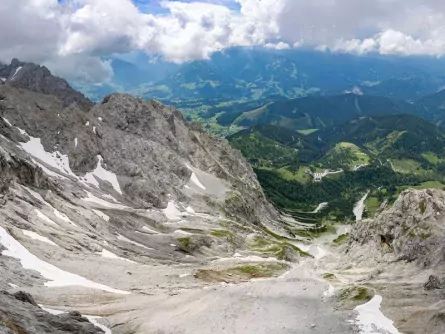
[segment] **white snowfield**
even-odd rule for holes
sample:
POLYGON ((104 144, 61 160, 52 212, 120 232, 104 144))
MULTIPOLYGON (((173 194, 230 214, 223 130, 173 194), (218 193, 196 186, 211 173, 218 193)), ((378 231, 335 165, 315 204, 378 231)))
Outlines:
POLYGON ((72 222, 70 218, 56 209, 54 207, 53 209, 54 215, 58 218, 74 226, 78 226, 73 222, 72 222))
MULTIPOLYGON (((40 138, 36 138, 28 135, 30 139, 27 143, 20 143, 20 146, 27 152, 38 159, 52 167, 58 170, 63 174, 67 174, 76 178, 78 177, 70 169, 68 156, 61 153, 57 151, 50 153, 46 152, 42 144, 40 138)), ((25 134, 27 133, 23 130, 22 130, 25 134)))
POLYGON ((131 263, 137 263, 131 260, 120 257, 116 255, 110 251, 106 250, 107 249, 102 249, 102 251, 97 254, 99 254, 103 257, 106 258, 113 259, 130 262, 131 263))
POLYGON ((96 289, 112 293, 121 294, 129 294, 130 292, 115 289, 89 280, 81 276, 64 271, 38 258, 32 254, 22 245, 10 235, 7 232, 3 227, 0 227, 0 244, 7 249, 2 252, 2 255, 15 258, 19 260, 23 268, 33 270, 38 272, 45 278, 50 280, 44 284, 49 287, 78 286, 83 286, 89 288, 96 289))
POLYGON ((192 171, 192 175, 191 176, 190 181, 200 188, 204 190, 206 190, 206 187, 200 182, 195 173, 193 168, 187 164, 186 163, 186 167, 192 171))
POLYGON ((170 220, 180 220, 183 214, 182 213, 178 208, 175 202, 173 201, 169 201, 167 208, 162 210, 166 217, 170 220))
POLYGON ((94 204, 97 204, 103 207, 106 207, 119 210, 129 209, 129 207, 122 205, 108 202, 102 199, 95 196, 89 192, 87 190, 87 198, 83 198, 83 200, 94 204))
POLYGON ((11 124, 6 118, 2 117, 2 119, 3 119, 5 123, 7 123, 8 126, 11 127, 13 126, 11 124))
POLYGON ((42 241, 40 242, 44 242, 53 246, 59 247, 58 245, 46 237, 42 236, 35 232, 27 230, 22 230, 22 231, 24 234, 32 239, 42 241))
POLYGON ((362 220, 365 206, 365 202, 368 196, 369 192, 367 192, 356 204, 354 207, 353 212, 356 218, 356 220, 357 222, 362 220))
POLYGON ((52 225, 57 226, 59 225, 55 223, 55 222, 50 219, 40 211, 37 209, 35 209, 36 213, 37 213, 37 217, 46 222, 52 225))
MULTIPOLYGON (((24 149, 28 153, 36 158, 61 172, 62 176, 53 172, 40 163, 33 161, 41 167, 45 172, 51 176, 64 177, 65 174, 73 177, 84 183, 85 182, 94 186, 99 187, 99 183, 96 178, 98 178, 104 181, 108 181, 118 193, 122 195, 122 193, 116 174, 113 173, 104 169, 102 165, 103 157, 99 155, 97 156, 98 162, 96 169, 92 172, 88 173, 82 178, 78 177, 70 168, 68 156, 57 151, 50 153, 45 151, 40 138, 36 138, 29 135, 23 130, 17 128, 22 134, 26 134, 31 139, 25 143, 20 143, 20 147, 24 149)), ((75 145, 77 148, 77 138, 75 138, 75 145)))
POLYGON ((354 310, 358 312, 358 314, 355 321, 351 321, 359 327, 361 334, 378 334, 382 333, 389 334, 401 334, 394 326, 392 321, 386 317, 380 310, 380 306, 383 298, 379 295, 375 295, 370 301, 362 305, 357 306, 354 310))
POLYGON ((110 217, 105 214, 101 211, 100 210, 92 209, 93 212, 98 216, 104 220, 108 222, 110 219, 110 217))
POLYGON ((116 174, 106 170, 102 167, 102 163, 103 159, 102 156, 98 155, 97 157, 98 159, 98 163, 96 169, 92 172, 86 174, 84 178, 86 182, 91 184, 99 188, 99 184, 96 178, 96 177, 104 181, 108 181, 118 193, 122 195, 122 193, 116 174))

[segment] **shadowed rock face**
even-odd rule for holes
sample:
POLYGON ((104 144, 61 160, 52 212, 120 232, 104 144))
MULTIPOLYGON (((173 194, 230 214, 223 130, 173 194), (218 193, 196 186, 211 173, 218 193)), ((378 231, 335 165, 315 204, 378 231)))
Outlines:
POLYGON ((30 63, 21 62, 17 59, 13 59, 10 65, 4 65, 0 64, 0 84, 7 84, 33 91, 58 97, 62 102, 64 107, 74 104, 84 111, 89 110, 94 104, 82 94, 72 89, 68 83, 63 79, 52 75, 50 71, 45 67, 30 63))
POLYGON ((35 333, 58 334, 66 333, 89 334, 97 334, 104 333, 101 329, 95 326, 77 312, 73 312, 60 315, 53 315, 45 311, 38 306, 30 295, 22 292, 11 294, 4 291, 0 291, 0 332, 7 334, 20 334, 35 333))

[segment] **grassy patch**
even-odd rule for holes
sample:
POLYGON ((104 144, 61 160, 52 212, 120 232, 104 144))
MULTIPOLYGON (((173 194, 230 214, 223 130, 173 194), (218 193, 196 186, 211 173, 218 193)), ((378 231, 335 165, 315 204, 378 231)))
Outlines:
POLYGON ((179 230, 185 231, 186 232, 200 234, 204 232, 202 229, 190 228, 180 228, 179 230))
POLYGON ((367 198, 365 204, 365 208, 368 217, 374 217, 375 214, 380 207, 381 204, 378 198, 376 197, 371 196, 367 198))
POLYGON ((339 296, 340 300, 346 301, 349 300, 359 302, 366 302, 372 299, 374 295, 372 291, 363 286, 355 286, 353 287, 347 288, 342 290, 339 296))
POLYGON ((191 241, 190 237, 182 237, 177 239, 180 244, 185 248, 188 248, 190 246, 191 242, 191 241))
POLYGON ((199 270, 195 275, 196 278, 209 282, 218 282, 237 283, 244 282, 248 281, 253 278, 265 278, 279 275, 283 273, 288 270, 289 266, 283 263, 271 263, 261 263, 253 265, 247 265, 239 266, 220 271, 214 270, 199 270))
POLYGON ((330 273, 325 273, 323 276, 323 278, 327 280, 331 280, 336 279, 336 276, 334 274, 330 273))
POLYGON ((349 239, 349 234, 343 234, 341 235, 335 239, 333 241, 334 245, 338 245, 337 246, 347 243, 349 239))

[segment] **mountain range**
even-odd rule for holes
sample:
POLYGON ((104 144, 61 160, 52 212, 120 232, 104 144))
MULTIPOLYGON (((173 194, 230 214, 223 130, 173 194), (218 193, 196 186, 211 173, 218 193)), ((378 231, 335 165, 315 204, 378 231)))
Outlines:
MULTIPOLYGON (((441 126, 443 91, 411 102, 364 94, 356 89, 353 94, 329 95, 331 87, 344 87, 362 78, 382 80, 409 70, 415 75, 435 70, 435 64, 411 58, 398 62, 393 59, 302 52, 297 63, 286 58, 290 53, 263 51, 258 62, 240 63, 256 50, 237 49, 215 54, 211 60, 177 66, 174 71, 160 65, 155 85, 145 83, 146 76, 125 61, 118 62, 122 91, 131 79, 150 89, 163 86, 165 100, 173 98, 186 109, 182 112, 162 102, 120 93, 109 94, 95 104, 44 67, 14 59, 10 65, 0 65, 0 268, 0 332, 11 333, 219 333, 353 333, 370 331, 443 334, 444 293, 445 289, 443 216, 445 212, 445 132, 441 126), (237 116, 217 129, 217 119, 232 114, 237 116), (303 83, 304 93, 295 87, 295 78, 303 83), (208 131, 226 133, 226 138, 215 137, 208 131), (331 60, 318 68, 312 61, 320 62, 331 60), (253 81, 262 92, 251 90, 253 81), (225 66, 207 66, 211 61, 225 66), (243 75, 245 82, 233 78, 243 75)), ((110 82, 104 91, 115 87, 110 82)))

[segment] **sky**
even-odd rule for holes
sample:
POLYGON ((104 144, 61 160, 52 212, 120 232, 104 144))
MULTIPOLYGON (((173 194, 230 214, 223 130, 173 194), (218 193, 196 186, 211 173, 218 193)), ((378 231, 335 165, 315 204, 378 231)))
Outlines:
POLYGON ((198 1, 141 0, 0 0, 0 61, 8 62, 15 57, 21 59, 50 65, 51 69, 60 75, 73 79, 78 77, 90 82, 102 82, 110 79, 112 75, 111 64, 104 58, 136 52, 141 52, 151 55, 162 55, 166 60, 178 63, 210 57, 213 52, 236 46, 260 46, 281 49, 302 47, 361 54, 371 53, 409 55, 423 55, 442 56, 445 52, 445 1, 441 0, 205 0, 198 1))

